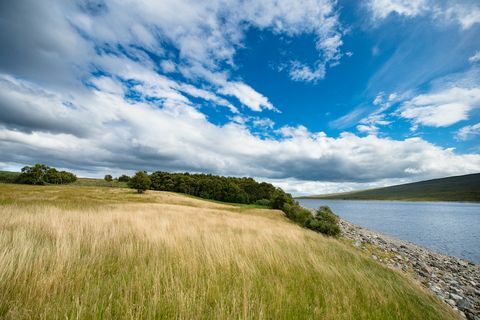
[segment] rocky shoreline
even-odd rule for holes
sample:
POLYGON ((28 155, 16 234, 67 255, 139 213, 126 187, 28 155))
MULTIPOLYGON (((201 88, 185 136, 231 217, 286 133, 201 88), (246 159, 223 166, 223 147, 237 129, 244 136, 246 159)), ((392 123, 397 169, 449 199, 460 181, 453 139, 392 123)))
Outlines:
POLYGON ((456 310, 466 319, 480 320, 480 265, 469 261, 437 253, 409 242, 393 238, 377 232, 373 232, 341 219, 340 224, 343 236, 351 241, 352 245, 366 252, 375 260, 391 268, 403 271, 411 275, 442 300, 456 310))

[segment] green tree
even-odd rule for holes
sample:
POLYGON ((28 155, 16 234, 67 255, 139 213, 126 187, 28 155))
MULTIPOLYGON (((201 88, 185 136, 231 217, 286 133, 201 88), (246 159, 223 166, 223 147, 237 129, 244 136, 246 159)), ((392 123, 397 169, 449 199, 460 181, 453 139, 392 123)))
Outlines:
POLYGON ((339 220, 338 216, 333 213, 331 209, 327 206, 322 206, 316 211, 315 216, 311 218, 306 221, 305 226, 306 227, 315 231, 331 236, 338 236, 341 231, 339 224, 339 220))
POLYGON ((21 169, 21 173, 17 181, 20 183, 38 185, 43 185, 46 183, 45 178, 45 174, 46 176, 48 169, 49 171, 49 167, 43 164, 36 164, 33 166, 26 166, 21 169))
POLYGON ((120 182, 128 182, 130 179, 130 177, 124 174, 122 175, 118 178, 119 183, 120 182))
POLYGON ((76 181, 76 176, 72 173, 64 171, 59 171, 43 164, 36 164, 33 166, 26 166, 22 168, 21 173, 16 180, 17 183, 30 184, 38 185, 51 184, 63 184, 70 183, 76 181))
POLYGON ((151 184, 151 181, 149 176, 146 172, 142 171, 138 171, 128 182, 128 186, 133 189, 136 189, 138 193, 142 193, 150 188, 151 184))
POLYGON ((282 189, 278 188, 274 191, 274 192, 271 199, 271 207, 275 209, 278 209, 282 210, 284 208, 285 204, 293 205, 294 201, 291 195, 287 193, 285 193, 282 189))
POLYGON ((113 179, 112 175, 108 174, 104 176, 104 180, 108 182, 111 182, 113 179))

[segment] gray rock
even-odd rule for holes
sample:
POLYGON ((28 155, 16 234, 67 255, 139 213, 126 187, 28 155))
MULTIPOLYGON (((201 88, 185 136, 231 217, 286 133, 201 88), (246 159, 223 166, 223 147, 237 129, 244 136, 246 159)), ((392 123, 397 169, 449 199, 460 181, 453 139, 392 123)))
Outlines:
POLYGON ((462 299, 456 303, 457 307, 462 310, 467 310, 471 308, 472 306, 470 302, 466 299, 462 299))
POLYGON ((455 307, 455 301, 451 299, 447 299, 446 302, 453 307, 454 305, 455 307))
POLYGON ((467 319, 475 319, 480 320, 480 265, 460 259, 439 254, 407 242, 396 239, 358 227, 342 219, 340 223, 343 236, 351 240, 353 246, 358 247, 365 251, 364 243, 373 243, 377 249, 381 250, 387 254, 393 253, 393 258, 381 259, 375 254, 371 255, 372 259, 389 267, 403 270, 408 273, 413 271, 413 277, 432 291, 435 295, 460 313, 463 311, 467 319))
POLYGON ((449 297, 452 299, 457 302, 458 301, 462 300, 464 298, 456 294, 451 293, 450 292, 449 297))

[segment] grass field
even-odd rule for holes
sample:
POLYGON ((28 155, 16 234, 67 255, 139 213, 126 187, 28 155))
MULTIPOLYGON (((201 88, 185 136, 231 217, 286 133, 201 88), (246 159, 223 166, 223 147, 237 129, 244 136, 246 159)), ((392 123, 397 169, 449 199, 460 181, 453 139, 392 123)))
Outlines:
POLYGON ((142 195, 128 189, 78 186, 36 186, 0 184, 0 319, 349 319, 455 319, 456 315, 445 305, 411 281, 399 274, 383 267, 342 242, 301 228, 289 222, 280 211, 235 206, 205 201, 172 193, 150 191, 142 195))

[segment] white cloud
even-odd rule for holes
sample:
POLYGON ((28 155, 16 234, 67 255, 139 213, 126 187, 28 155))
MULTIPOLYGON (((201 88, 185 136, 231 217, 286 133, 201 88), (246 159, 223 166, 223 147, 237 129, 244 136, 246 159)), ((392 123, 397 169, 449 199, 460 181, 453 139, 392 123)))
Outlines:
POLYGON ((374 182, 365 182, 361 183, 351 182, 340 182, 342 183, 333 182, 309 181, 294 179, 286 179, 282 180, 268 180, 273 184, 280 187, 288 192, 299 196, 304 195, 316 195, 333 193, 346 192, 357 190, 362 190, 374 188, 377 188, 394 185, 411 182, 413 182, 409 179, 385 179, 374 182))
POLYGON ((222 94, 236 97, 242 104, 246 106, 252 110, 258 112, 263 110, 261 109, 276 110, 274 106, 269 102, 267 98, 256 91, 249 86, 243 83, 239 82, 229 82, 222 88, 218 91, 222 94))
POLYGON ((301 34, 312 34, 316 39, 314 44, 319 54, 319 60, 326 62, 340 59, 340 48, 342 44, 340 26, 335 10, 335 1, 325 0, 277 1, 273 0, 257 1, 216 0, 205 2, 189 0, 167 0, 159 2, 151 0, 131 1, 105 1, 106 10, 100 14, 93 15, 88 12, 75 12, 70 19, 74 25, 100 42, 112 43, 119 40, 125 44, 140 44, 156 50, 162 50, 156 38, 160 37, 168 39, 179 51, 180 59, 191 65, 200 64, 213 70, 223 63, 233 65, 236 49, 242 46, 245 31, 250 27, 268 30, 274 33, 295 36, 301 34))
POLYGON ((473 138, 480 135, 480 123, 476 123, 476 124, 465 126, 458 130, 456 134, 456 138, 459 140, 463 140, 463 141, 472 139, 473 138))
POLYGON ((272 129, 274 128, 275 122, 268 118, 256 118, 252 120, 252 125, 257 128, 272 129))
POLYGON ((169 60, 162 60, 160 64, 163 72, 166 73, 170 73, 175 72, 177 68, 176 67, 175 63, 169 60))
MULTIPOLYGON (((373 136, 361 137, 345 132, 339 138, 330 137, 321 132, 311 132, 304 127, 283 127, 278 130, 280 137, 257 137, 244 125, 231 122, 224 125, 213 125, 206 116, 188 103, 172 97, 160 108, 153 102, 124 101, 122 94, 113 91, 107 92, 92 88, 89 94, 68 95, 41 90, 33 91, 32 86, 24 81, 4 77, 0 85, 0 108, 4 111, 0 128, 0 148, 2 152, 2 162, 22 164, 40 162, 76 170, 103 171, 107 168, 129 170, 141 169, 152 170, 183 170, 209 172, 230 175, 244 175, 260 177, 267 179, 295 179, 303 181, 366 182, 380 179, 425 178, 473 172, 480 170, 480 155, 457 155, 451 150, 438 147, 418 138, 397 141, 373 136), (7 108, 13 95, 17 101, 29 101, 15 104, 16 108, 7 108), (21 114, 21 117, 4 115, 21 114)), ((264 125, 270 126, 269 121, 262 121, 264 125)))
POLYGON ((317 64, 313 69, 309 66, 296 61, 292 63, 289 73, 292 80, 297 81, 313 82, 314 83, 321 79, 325 78, 325 65, 321 64, 317 64))
POLYGON ((475 63, 479 61, 480 61, 480 51, 476 51, 476 53, 470 57, 468 58, 470 59, 468 59, 470 63, 475 63))
POLYGON ((371 11, 376 19, 383 19, 387 17, 390 13, 396 13, 400 15, 409 16, 409 17, 418 15, 428 9, 427 0, 371 0, 368 2, 368 6, 371 11))
MULTIPOLYGON (((243 43, 245 30, 251 27, 292 36, 306 33, 315 35, 320 67, 340 58, 341 34, 334 2, 325 0, 285 1, 213 1, 203 2, 183 0, 147 1, 92 1, 75 3, 56 0, 47 0, 41 3, 19 0, 0 11, 0 28, 9 32, 1 32, 0 64, 0 161, 11 166, 41 162, 79 172, 131 171, 139 169, 184 170, 259 177, 267 179, 294 179, 301 181, 365 182, 381 179, 416 179, 480 171, 480 155, 459 155, 418 138, 398 141, 373 136, 361 137, 347 133, 334 137, 299 126, 282 127, 272 132, 272 136, 258 136, 248 126, 272 129, 273 121, 264 117, 251 117, 240 113, 231 100, 234 96, 248 111, 277 110, 268 98, 240 79, 232 79, 235 52, 243 43), (209 104, 229 108, 233 120, 222 125, 212 123, 202 108, 209 104), (155 52, 159 59, 152 59, 145 51, 155 52), (176 49, 167 53, 165 43, 176 49), (168 77, 175 71, 175 78, 168 77)), ((306 80, 320 78, 319 70, 309 67, 314 76, 303 76, 306 80)))
POLYGON ((476 4, 472 4, 456 4, 441 11, 436 15, 448 20, 455 21, 460 24, 463 29, 468 29, 475 24, 480 23, 480 5, 476 4))
POLYGON ((410 120, 414 123, 413 130, 419 125, 437 127, 446 127, 469 118, 469 114, 472 109, 480 107, 480 88, 469 88, 454 87, 437 92, 424 94, 417 96, 404 103, 398 111, 399 116, 410 120))
POLYGON ((357 131, 362 133, 373 134, 377 134, 380 130, 379 126, 384 126, 389 125, 392 121, 387 120, 387 116, 385 112, 395 103, 398 102, 399 96, 397 93, 391 93, 387 96, 384 92, 380 92, 373 100, 373 105, 378 108, 372 112, 366 117, 360 120, 358 125, 356 127, 357 131))
POLYGON ((372 13, 374 19, 379 20, 384 19, 393 13, 402 16, 409 17, 409 18, 422 15, 430 15, 432 19, 438 19, 447 22, 453 22, 459 24, 462 29, 467 29, 480 22, 480 6, 474 2, 464 2, 429 0, 369 0, 367 6, 372 13))
POLYGON ((373 125, 369 125, 359 124, 361 125, 357 125, 356 129, 360 132, 362 133, 373 134, 377 134, 379 129, 379 128, 373 125))

